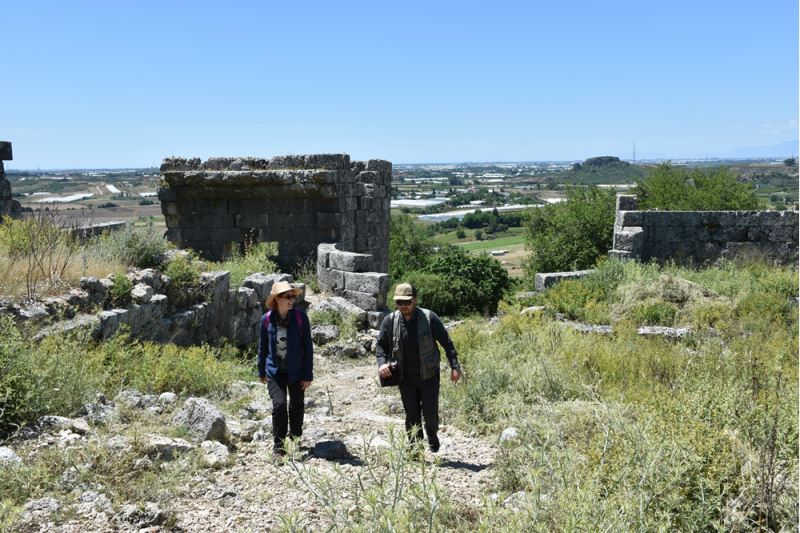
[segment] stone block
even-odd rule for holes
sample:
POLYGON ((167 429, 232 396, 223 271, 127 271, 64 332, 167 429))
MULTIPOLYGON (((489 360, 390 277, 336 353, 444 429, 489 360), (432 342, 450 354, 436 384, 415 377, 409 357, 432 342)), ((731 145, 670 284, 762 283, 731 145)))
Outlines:
POLYGON ((375 159, 367 160, 366 171, 376 171, 382 173, 386 175, 391 176, 392 172, 392 163, 388 161, 384 160, 375 159))
POLYGON ((12 143, 8 141, 0 141, 0 161, 13 160, 12 149, 12 143))
POLYGON ((336 293, 349 302, 362 309, 368 311, 375 311, 383 309, 386 307, 386 294, 376 293, 376 294, 347 290, 341 290, 336 293))
POLYGON ((617 194, 616 201, 616 211, 634 211, 638 209, 638 199, 635 195, 617 194))
POLYGON ((549 273, 537 273, 535 276, 535 290, 542 291, 566 279, 577 279, 588 275, 594 272, 594 270, 582 270, 578 271, 572 271, 549 273))
POLYGON ((239 228, 243 228, 268 227, 270 218, 268 214, 264 213, 259 214, 247 213, 240 213, 233 216, 233 222, 235 227, 239 228))
POLYGON ((617 211, 616 216, 616 225, 624 227, 631 226, 642 226, 643 222, 643 213, 640 211, 617 211))
POLYGON ((340 218, 339 213, 322 212, 318 212, 316 216, 317 220, 317 225, 322 228, 329 227, 334 227, 338 226, 340 222, 340 218))
POLYGON ((345 252, 337 250, 329 253, 328 263, 330 268, 350 272, 366 272, 371 270, 372 262, 372 256, 368 254, 363 254, 351 252, 345 252))
POLYGON ((625 227, 625 228, 614 233, 613 242, 613 249, 618 250, 630 251, 635 255, 640 254, 643 246, 645 236, 644 231, 641 227, 625 227))
POLYGON ((333 292, 338 289, 343 289, 345 284, 344 279, 345 272, 339 270, 327 268, 317 265, 317 278, 321 290, 325 292, 333 292))
POLYGON ((350 291, 354 291, 373 294, 382 293, 385 295, 388 291, 390 282, 388 274, 372 272, 365 272, 361 273, 353 272, 344 272, 344 289, 350 291))

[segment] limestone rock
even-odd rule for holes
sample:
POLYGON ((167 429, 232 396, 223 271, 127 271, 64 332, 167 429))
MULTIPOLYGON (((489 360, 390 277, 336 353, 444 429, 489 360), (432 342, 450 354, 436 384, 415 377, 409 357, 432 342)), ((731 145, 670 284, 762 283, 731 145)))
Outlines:
POLYGON ((227 447, 223 444, 215 441, 205 441, 201 443, 201 449, 203 454, 202 459, 207 466, 211 468, 216 468, 224 466, 229 461, 230 454, 227 447))
POLYGON ((131 296, 134 302, 142 304, 149 302, 153 296, 154 292, 152 287, 143 283, 138 283, 140 284, 135 285, 131 291, 131 296))
POLYGON ((311 330, 312 341, 317 345, 321 346, 337 339, 340 333, 338 326, 334 325, 314 325, 311 330))
POLYGON ((504 429, 500 436, 500 443, 509 443, 514 441, 518 439, 519 432, 517 428, 513 427, 508 427, 504 429))
POLYGON ((0 447, 0 468, 7 466, 16 465, 21 465, 22 461, 12 449, 7 447, 0 447))
POLYGON ((201 442, 207 440, 214 440, 225 443, 227 430, 226 425, 226 419, 223 413, 212 403, 208 400, 203 398, 190 397, 185 402, 182 408, 173 419, 175 423, 184 427, 191 433, 196 442, 201 442))
POLYGON ((314 456, 325 459, 341 459, 349 457, 350 455, 344 442, 340 440, 327 440, 318 442, 314 445, 313 452, 314 456))
POLYGON ((181 454, 190 451, 193 447, 190 443, 183 439, 179 438, 170 438, 159 435, 149 435, 146 440, 144 449, 148 456, 153 457, 157 457, 163 460, 170 460, 174 458, 176 454, 181 454))
POLYGON ((320 311, 331 311, 342 316, 344 320, 353 321, 358 327, 362 327, 366 324, 367 312, 359 307, 340 297, 335 296, 322 301, 313 308, 320 311))
POLYGON ((173 392, 165 392, 158 396, 158 403, 162 406, 170 406, 174 404, 178 401, 178 395, 173 392))

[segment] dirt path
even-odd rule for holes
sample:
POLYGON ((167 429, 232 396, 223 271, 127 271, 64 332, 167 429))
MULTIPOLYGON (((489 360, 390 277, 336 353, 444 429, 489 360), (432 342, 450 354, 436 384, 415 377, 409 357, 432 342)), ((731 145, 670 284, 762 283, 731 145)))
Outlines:
MULTIPOLYGON (((300 456, 297 462, 275 463, 271 457, 271 440, 266 440, 240 444, 232 465, 219 470, 206 470, 192 480, 192 485, 172 502, 171 509, 183 531, 270 531, 282 526, 278 514, 295 514, 301 527, 315 530, 330 523, 330 514, 325 511, 326 504, 310 492, 320 488, 312 482, 308 486, 300 480, 326 476, 338 489, 339 497, 347 500, 351 486, 359 476, 369 477, 368 469, 375 467, 379 447, 386 449, 393 427, 399 433, 403 426, 403 414, 397 390, 381 391, 377 383, 375 367, 371 360, 316 359, 314 386, 307 393, 307 410, 300 456), (349 456, 336 459, 325 459, 314 455, 313 446, 326 441, 340 441, 346 445, 349 456)), ((495 448, 484 440, 470 436, 452 426, 444 425, 440 428, 441 451, 435 455, 426 450, 425 461, 429 471, 453 499, 467 504, 479 502, 492 473, 495 448)), ((268 402, 265 390, 259 393, 268 402)))

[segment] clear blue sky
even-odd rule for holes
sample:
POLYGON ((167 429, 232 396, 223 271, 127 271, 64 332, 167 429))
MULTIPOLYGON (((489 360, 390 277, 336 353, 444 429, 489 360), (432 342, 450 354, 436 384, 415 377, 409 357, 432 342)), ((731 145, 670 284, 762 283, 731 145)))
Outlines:
POLYGON ((630 156, 634 140, 640 157, 727 153, 740 147, 773 145, 798 138, 798 0, 735 1, 674 1, 382 2, 249 2, 105 1, 43 2, 5 2, 0 10, 0 31, 4 51, 0 71, 0 139, 13 141, 14 160, 5 164, 9 169, 150 166, 167 156, 268 156, 291 153, 347 152, 356 159, 385 158, 397 163, 471 161, 580 159, 598 155, 630 156))

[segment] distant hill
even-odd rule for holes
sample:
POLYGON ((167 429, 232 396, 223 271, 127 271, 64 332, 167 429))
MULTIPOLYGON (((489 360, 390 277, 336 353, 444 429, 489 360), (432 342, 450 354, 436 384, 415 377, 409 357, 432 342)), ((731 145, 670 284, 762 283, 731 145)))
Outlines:
POLYGON ((632 183, 638 178, 642 178, 646 175, 644 167, 623 161, 614 156, 601 156, 587 159, 582 163, 575 163, 571 169, 557 176, 558 180, 564 183, 586 185, 632 183))

